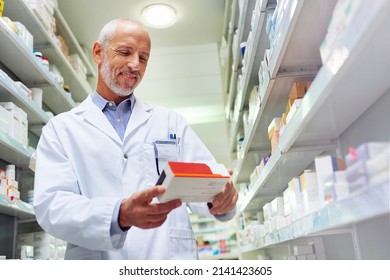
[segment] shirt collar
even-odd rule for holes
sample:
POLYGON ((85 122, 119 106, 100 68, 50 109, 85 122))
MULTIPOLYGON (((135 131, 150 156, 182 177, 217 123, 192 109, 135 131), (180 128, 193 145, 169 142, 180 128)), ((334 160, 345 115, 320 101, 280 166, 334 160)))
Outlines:
MULTIPOLYGON (((95 91, 92 95, 92 100, 95 105, 101 110, 103 111, 104 108, 111 102, 115 105, 115 104, 113 101, 109 101, 104 98, 99 94, 95 91)), ((131 111, 133 110, 136 100, 134 94, 132 93, 129 97, 121 102, 131 102, 131 111)))

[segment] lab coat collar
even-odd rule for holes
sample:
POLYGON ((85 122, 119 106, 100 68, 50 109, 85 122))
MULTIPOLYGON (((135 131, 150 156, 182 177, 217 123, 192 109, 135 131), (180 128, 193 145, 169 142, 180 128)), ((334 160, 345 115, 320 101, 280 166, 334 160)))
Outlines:
POLYGON ((150 112, 151 111, 153 107, 150 105, 143 102, 139 99, 135 97, 135 102, 125 133, 124 138, 124 142, 128 136, 132 134, 133 131, 149 119, 151 115, 150 112))
POLYGON ((89 95, 80 105, 72 110, 76 114, 85 114, 85 120, 91 124, 104 133, 122 146, 122 142, 120 138, 117 133, 108 120, 101 110, 93 103, 92 99, 92 95, 89 95))
MULTIPOLYGON (((85 120, 93 125, 108 136, 117 142, 122 145, 122 141, 119 137, 117 133, 108 120, 99 108, 94 104, 90 94, 80 105, 72 110, 75 114, 85 113, 85 120)), ((136 97, 132 113, 127 126, 124 137, 123 141, 125 141, 128 136, 131 135, 134 130, 148 120, 151 115, 150 112, 153 108, 151 105, 144 103, 136 97)))

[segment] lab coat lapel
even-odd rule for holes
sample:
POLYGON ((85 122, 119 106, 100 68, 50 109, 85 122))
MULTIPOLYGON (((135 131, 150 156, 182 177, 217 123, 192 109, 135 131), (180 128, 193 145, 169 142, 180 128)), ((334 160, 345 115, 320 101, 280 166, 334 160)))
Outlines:
POLYGON ((101 110, 94 104, 93 103, 91 98, 89 97, 88 99, 83 102, 85 106, 85 120, 87 121, 101 131, 111 138, 115 141, 122 145, 122 142, 117 133, 101 110))
POLYGON ((150 112, 151 106, 144 103, 141 100, 137 99, 134 105, 131 116, 128 123, 125 134, 124 139, 130 135, 133 131, 149 119, 151 115, 150 112))

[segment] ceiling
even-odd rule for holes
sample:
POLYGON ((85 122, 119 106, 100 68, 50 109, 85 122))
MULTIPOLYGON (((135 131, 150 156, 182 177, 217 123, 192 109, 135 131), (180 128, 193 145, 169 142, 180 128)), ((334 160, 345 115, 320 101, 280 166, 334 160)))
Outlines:
MULTIPOLYGON (((125 17, 141 21, 141 11, 144 7, 153 3, 167 3, 176 9, 178 19, 174 25, 166 29, 148 29, 151 37, 152 45, 151 55, 146 73, 143 80, 135 92, 137 97, 150 103, 171 108, 179 112, 188 120, 195 131, 220 163, 224 163, 227 167, 231 167, 231 158, 228 146, 227 126, 224 114, 224 97, 222 88, 221 71, 219 60, 219 44, 221 40, 224 21, 225 5, 225 0, 131 0, 116 0, 108 1, 86 0, 58 0, 60 10, 77 39, 87 52, 91 50, 93 43, 96 39, 102 26, 111 19, 125 17)), ((90 79, 91 87, 95 87, 95 81, 90 79)))

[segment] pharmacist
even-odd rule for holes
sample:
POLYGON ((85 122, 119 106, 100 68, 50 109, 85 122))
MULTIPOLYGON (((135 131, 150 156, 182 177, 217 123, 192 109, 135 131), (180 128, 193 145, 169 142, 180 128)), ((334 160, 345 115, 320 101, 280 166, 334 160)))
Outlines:
POLYGON ((209 163, 215 162, 214 158, 182 117, 173 111, 144 103, 134 95, 133 91, 142 79, 149 59, 151 44, 149 34, 139 23, 125 19, 116 19, 105 25, 93 47, 93 57, 98 66, 98 76, 97 89, 76 108, 52 118, 44 128, 38 145, 35 178, 34 208, 38 222, 46 232, 68 242, 65 259, 197 259, 197 252, 195 240, 186 206, 196 213, 215 216, 218 220, 225 221, 235 216, 235 206, 238 195, 230 180, 210 204, 202 203, 183 203, 178 200, 158 204, 157 196, 164 192, 164 186, 155 186, 159 171, 166 161, 202 162, 209 163), (174 143, 156 152, 156 143, 161 140, 174 143))

